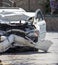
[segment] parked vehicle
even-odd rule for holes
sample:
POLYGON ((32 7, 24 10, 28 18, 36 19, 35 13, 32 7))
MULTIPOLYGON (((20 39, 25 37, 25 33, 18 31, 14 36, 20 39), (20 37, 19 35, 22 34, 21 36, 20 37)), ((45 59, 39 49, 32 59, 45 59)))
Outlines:
POLYGON ((4 52, 10 48, 12 48, 18 46, 28 47, 32 47, 38 50, 44 50, 42 51, 47 52, 52 43, 51 41, 47 40, 45 40, 46 30, 46 23, 42 14, 41 10, 39 9, 35 11, 37 12, 26 12, 24 9, 20 8, 18 9, 0 9, 0 53, 3 52, 4 52))

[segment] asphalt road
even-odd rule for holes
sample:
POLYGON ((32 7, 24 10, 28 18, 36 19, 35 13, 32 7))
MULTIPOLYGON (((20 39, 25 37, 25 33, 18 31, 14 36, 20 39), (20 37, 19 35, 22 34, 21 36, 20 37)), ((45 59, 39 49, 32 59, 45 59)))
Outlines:
POLYGON ((29 50, 29 52, 25 51, 27 52, 22 52, 10 54, 9 53, 7 54, 8 53, 0 54, 0 58, 2 65, 9 65, 7 64, 12 65, 58 65, 58 33, 54 32, 49 32, 46 34, 46 38, 44 39, 48 39, 52 41, 53 43, 53 44, 48 51, 48 53, 45 53, 41 51, 37 52, 32 52, 34 51, 30 52, 29 50))

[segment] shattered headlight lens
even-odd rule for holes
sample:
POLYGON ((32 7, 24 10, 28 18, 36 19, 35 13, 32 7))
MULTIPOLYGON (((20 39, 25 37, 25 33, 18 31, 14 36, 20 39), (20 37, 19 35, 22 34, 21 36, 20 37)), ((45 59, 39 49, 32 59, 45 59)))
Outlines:
POLYGON ((29 37, 32 41, 33 39, 33 42, 38 42, 39 32, 38 30, 30 32, 27 36, 28 36, 28 39, 29 37))

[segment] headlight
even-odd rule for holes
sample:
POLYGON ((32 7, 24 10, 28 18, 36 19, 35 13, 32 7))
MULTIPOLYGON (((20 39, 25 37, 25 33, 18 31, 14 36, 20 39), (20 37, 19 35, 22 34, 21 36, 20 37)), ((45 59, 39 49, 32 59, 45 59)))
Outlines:
POLYGON ((38 37, 39 35, 39 31, 38 30, 34 30, 34 31, 29 32, 28 36, 33 36, 38 37))
POLYGON ((39 35, 39 31, 35 30, 33 31, 31 31, 27 36, 32 40, 34 41, 32 42, 37 42, 38 40, 39 35))

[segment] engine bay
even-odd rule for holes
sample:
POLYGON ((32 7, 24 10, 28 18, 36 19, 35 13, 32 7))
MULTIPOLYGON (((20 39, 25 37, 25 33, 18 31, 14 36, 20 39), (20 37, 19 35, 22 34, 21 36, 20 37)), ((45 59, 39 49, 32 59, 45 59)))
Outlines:
POLYGON ((20 36, 26 39, 26 36, 34 42, 37 42, 38 40, 38 36, 34 33, 36 33, 36 29, 35 24, 34 26, 32 22, 29 22, 21 23, 21 21, 18 23, 10 23, 8 24, 4 23, 0 23, 0 36, 8 36, 12 34, 20 36), (2 33, 2 34, 1 35, 1 33, 2 33))

